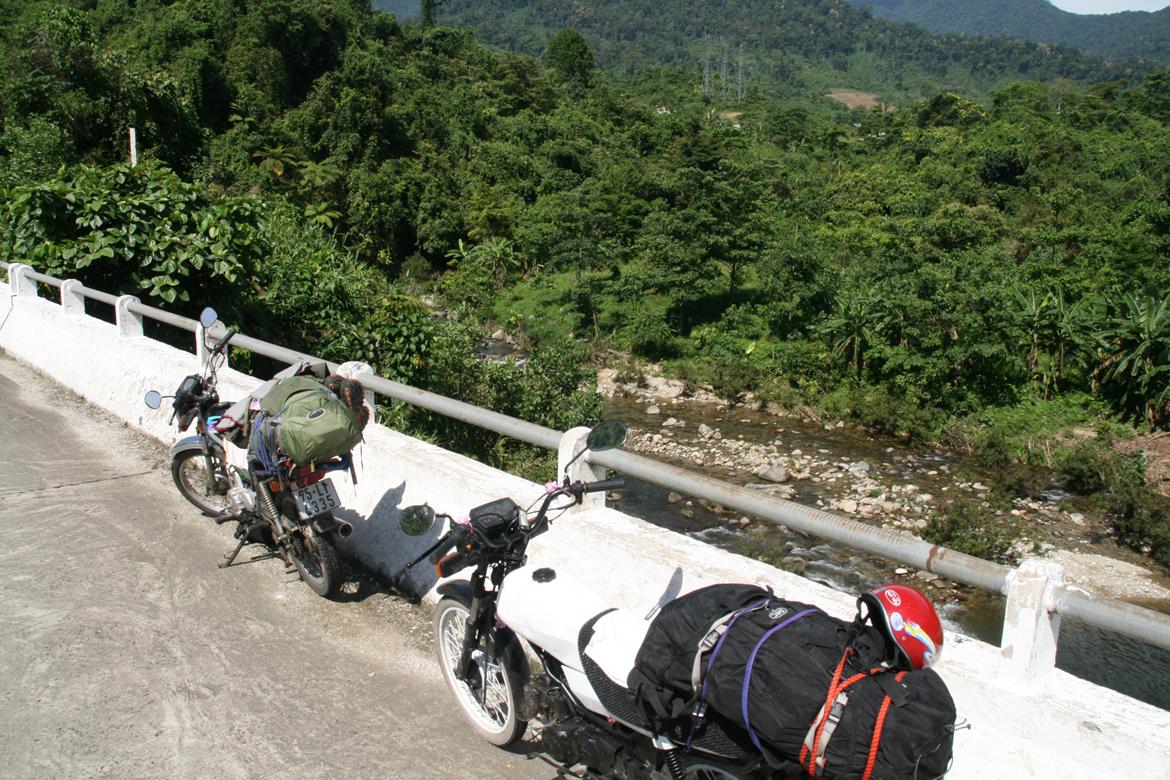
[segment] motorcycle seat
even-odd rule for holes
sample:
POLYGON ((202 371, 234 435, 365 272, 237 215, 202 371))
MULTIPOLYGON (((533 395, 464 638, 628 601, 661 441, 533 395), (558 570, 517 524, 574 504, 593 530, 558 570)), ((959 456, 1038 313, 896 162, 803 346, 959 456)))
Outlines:
POLYGON ((637 653, 651 624, 633 611, 624 609, 616 609, 602 614, 594 623, 592 637, 583 651, 613 683, 625 687, 630 672, 633 668, 637 653))

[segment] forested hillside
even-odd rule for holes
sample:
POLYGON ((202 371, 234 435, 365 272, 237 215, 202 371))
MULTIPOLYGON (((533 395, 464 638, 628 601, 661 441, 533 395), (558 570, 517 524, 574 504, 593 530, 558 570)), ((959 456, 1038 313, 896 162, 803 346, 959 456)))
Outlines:
POLYGON ((738 0, 723 2, 676 0, 620 0, 602 3, 574 4, 532 0, 448 0, 437 7, 440 22, 471 27, 482 40, 513 50, 538 56, 560 29, 571 28, 582 34, 593 49, 598 64, 609 73, 626 78, 654 65, 699 70, 707 63, 709 79, 738 91, 745 89, 785 96, 842 88, 878 93, 884 102, 899 104, 946 91, 985 95, 993 88, 1021 79, 1095 81, 1127 77, 1128 71, 1072 50, 1007 39, 974 38, 966 35, 933 35, 918 27, 877 18, 844 0, 738 0))
POLYGON ((913 23, 933 32, 991 36, 1000 35, 1073 47, 1115 62, 1145 60, 1165 66, 1170 63, 1170 7, 1154 12, 1128 12, 1109 14, 1080 15, 1063 11, 1045 0, 852 0, 855 5, 872 9, 875 14, 888 19, 913 23))
MULTIPOLYGON (((209 300, 245 330, 332 358, 366 360, 386 375, 558 428, 596 419, 600 405, 588 385, 587 353, 638 373, 646 359, 696 383, 789 406, 811 405, 865 425, 980 450, 990 460, 1059 463, 1082 485, 1110 485, 1127 540, 1170 553, 1170 534, 1140 494, 1141 462, 1113 460, 1099 443, 1068 445, 1072 427, 1168 426, 1170 414, 1170 76, 1162 72, 1132 85, 1022 82, 1002 87, 983 100, 945 91, 889 111, 828 112, 816 90, 779 101, 755 90, 714 89, 700 66, 639 71, 632 86, 610 79, 594 65, 624 48, 563 29, 540 44, 539 59, 485 47, 467 30, 403 23, 356 0, 211 0, 197 4, 142 0, 129 15, 122 0, 0 2, 3 27, 0 256, 192 314, 209 300), (476 361, 481 322, 515 333, 532 352, 525 367, 476 361), (144 161, 133 170, 124 162, 128 127, 137 127, 144 161), (418 298, 425 293, 454 315, 440 318, 418 298)), ((428 415, 395 408, 387 419, 512 467, 532 452, 428 415)), ((831 10, 859 14, 841 3, 800 3, 810 13, 831 10)), ((876 53, 890 42, 854 42, 876 53)))

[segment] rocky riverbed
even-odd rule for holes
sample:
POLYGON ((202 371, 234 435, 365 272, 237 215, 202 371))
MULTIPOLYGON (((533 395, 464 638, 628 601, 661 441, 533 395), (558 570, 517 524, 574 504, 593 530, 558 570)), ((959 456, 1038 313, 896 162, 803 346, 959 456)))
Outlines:
MULTIPOLYGON (((916 534, 957 498, 979 503, 989 501, 997 476, 951 452, 910 447, 896 440, 879 437, 839 421, 815 419, 809 411, 794 413, 725 402, 706 391, 685 395, 682 382, 651 378, 635 383, 619 382, 615 371, 603 370, 598 381, 609 415, 625 419, 632 429, 626 448, 786 499, 833 511, 867 523, 916 534)), ((1018 528, 1017 555, 1041 555, 1063 563, 1069 581, 1089 590, 1170 611, 1170 580, 1146 558, 1113 542, 1108 522, 1081 499, 1045 482, 1043 473, 1032 474, 1037 490, 994 509, 1002 520, 1018 528)), ((710 537, 718 523, 724 533, 749 532, 763 523, 672 493, 665 500, 679 516, 682 530, 710 537), (699 512, 711 520, 699 531, 690 523, 699 512)), ((940 600, 962 599, 964 590, 933 575, 890 564, 879 574, 929 585, 940 600)), ((813 545, 797 539, 775 540, 787 548, 776 552, 787 567, 801 570, 816 557, 827 554, 826 545, 813 545)))

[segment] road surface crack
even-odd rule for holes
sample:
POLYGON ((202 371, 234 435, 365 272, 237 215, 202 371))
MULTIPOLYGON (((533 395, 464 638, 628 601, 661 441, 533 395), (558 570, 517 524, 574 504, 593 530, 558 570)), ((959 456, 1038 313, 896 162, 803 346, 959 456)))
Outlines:
POLYGON ((152 469, 145 471, 128 474, 124 474, 66 483, 0 494, 0 501, 10 498, 82 486, 110 482, 153 474, 157 471, 152 469))

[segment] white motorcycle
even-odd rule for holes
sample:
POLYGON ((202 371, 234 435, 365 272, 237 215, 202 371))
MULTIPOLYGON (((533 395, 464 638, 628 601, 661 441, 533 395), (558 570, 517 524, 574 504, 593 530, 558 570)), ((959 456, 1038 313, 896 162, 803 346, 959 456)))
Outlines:
MULTIPOLYGON (((569 573, 526 563, 528 541, 547 530, 557 514, 580 502, 584 494, 624 487, 622 478, 590 482, 570 482, 567 475, 525 511, 507 497, 473 509, 466 520, 456 523, 409 567, 429 556, 441 578, 474 566, 470 581, 454 580, 441 583, 433 621, 438 659, 448 686, 467 721, 480 736, 498 746, 512 745, 532 726, 540 749, 530 757, 542 758, 557 767, 559 776, 613 780, 743 780, 772 777, 772 772, 742 732, 709 718, 699 733, 657 734, 626 681, 651 621, 631 611, 610 609, 586 584, 569 573), (540 666, 530 663, 525 644, 540 666)), ((587 437, 587 449, 596 451, 618 447, 626 438, 626 425, 612 420, 596 426, 587 437)), ((404 508, 401 519, 404 534, 426 535, 438 516, 427 504, 404 508)))

